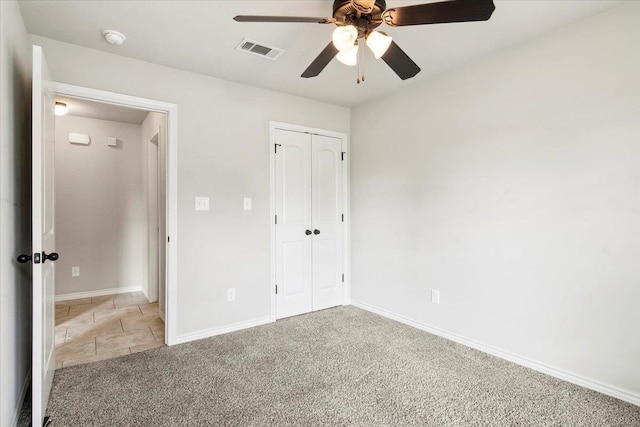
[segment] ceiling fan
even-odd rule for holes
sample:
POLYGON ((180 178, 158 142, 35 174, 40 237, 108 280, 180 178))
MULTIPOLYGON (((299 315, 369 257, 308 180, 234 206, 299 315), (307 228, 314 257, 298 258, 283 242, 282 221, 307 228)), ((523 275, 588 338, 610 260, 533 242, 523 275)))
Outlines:
POLYGON ((374 54, 376 59, 383 59, 402 80, 412 78, 422 70, 386 33, 374 30, 383 23, 393 27, 430 24, 478 21, 487 21, 495 9, 494 0, 452 0, 386 9, 386 0, 335 0, 333 6, 333 18, 327 18, 286 16, 252 16, 242 15, 234 17, 234 21, 243 22, 289 23, 305 23, 336 24, 332 40, 304 72, 301 77, 309 78, 318 76, 334 57, 344 64, 353 66, 357 65, 357 58, 360 41, 364 41, 374 54))

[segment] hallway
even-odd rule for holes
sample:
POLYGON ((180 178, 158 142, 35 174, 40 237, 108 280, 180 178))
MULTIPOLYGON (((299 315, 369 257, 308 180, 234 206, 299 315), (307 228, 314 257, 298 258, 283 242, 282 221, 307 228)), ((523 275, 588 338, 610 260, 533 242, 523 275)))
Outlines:
POLYGON ((142 292, 134 292, 112 295, 86 298, 56 302, 55 315, 56 369, 103 360, 164 346, 165 336, 165 325, 159 315, 158 303, 150 304, 142 292))

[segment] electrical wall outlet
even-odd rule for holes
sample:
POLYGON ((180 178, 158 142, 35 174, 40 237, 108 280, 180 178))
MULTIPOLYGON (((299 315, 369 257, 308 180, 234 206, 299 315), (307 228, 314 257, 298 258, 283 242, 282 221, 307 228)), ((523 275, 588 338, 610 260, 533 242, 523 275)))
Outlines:
POLYGON ((71 271, 72 277, 78 277, 80 274, 80 270, 79 266, 74 266, 76 267, 72 267, 72 273, 71 271))
POLYGON ((244 198, 243 207, 245 211, 251 211, 252 209, 252 198, 246 197, 244 198))
POLYGON ((230 288, 228 289, 227 290, 227 300, 228 302, 232 302, 235 301, 236 296, 235 293, 235 288, 230 288))
POLYGON ((432 289, 431 294, 431 302, 435 304, 440 304, 440 291, 438 290, 432 289))

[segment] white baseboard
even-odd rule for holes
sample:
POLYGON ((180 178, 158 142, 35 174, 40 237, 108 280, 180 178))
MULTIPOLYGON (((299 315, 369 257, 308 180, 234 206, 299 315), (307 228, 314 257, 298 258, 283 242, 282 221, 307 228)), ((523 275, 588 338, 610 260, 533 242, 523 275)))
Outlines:
POLYGON ((142 286, 131 286, 127 287, 124 287, 105 289, 93 291, 79 292, 66 294, 56 295, 55 300, 56 302, 76 299, 109 295, 116 294, 134 292, 142 292, 143 290, 142 286))
POLYGON ((614 386, 609 384, 603 383, 563 369, 554 367, 503 350, 447 331, 442 329, 418 322, 398 314, 357 301, 352 301, 352 305, 382 316, 467 346, 517 364, 560 379, 595 391, 627 402, 640 407, 640 394, 614 386))
POLYGON ((269 316, 244 322, 233 324, 226 326, 208 329, 184 335, 178 336, 176 343, 180 344, 192 341, 206 338, 224 334, 240 330, 275 322, 273 317, 269 316))
POLYGON ((26 395, 28 389, 31 381, 31 369, 29 369, 25 377, 19 397, 14 412, 13 420, 12 421, 11 426, 17 426, 17 424, 21 414, 23 405, 26 395))

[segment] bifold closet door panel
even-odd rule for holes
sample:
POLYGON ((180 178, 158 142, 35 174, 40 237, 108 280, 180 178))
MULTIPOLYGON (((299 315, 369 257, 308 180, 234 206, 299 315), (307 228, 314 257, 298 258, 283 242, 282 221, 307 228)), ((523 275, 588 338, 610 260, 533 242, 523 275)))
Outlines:
POLYGON ((313 259, 313 311, 341 305, 343 301, 343 295, 342 276, 343 272, 342 235, 343 226, 342 219, 342 143, 341 139, 313 134, 311 143, 312 153, 311 181, 312 189, 312 205, 313 245, 312 249, 313 259))
POLYGON ((275 158, 276 210, 277 219, 276 230, 276 283, 277 287, 276 304, 276 318, 283 318, 313 311, 312 272, 312 236, 306 233, 311 227, 312 220, 311 169, 311 134, 281 130, 276 130, 275 138, 277 150, 275 158))

